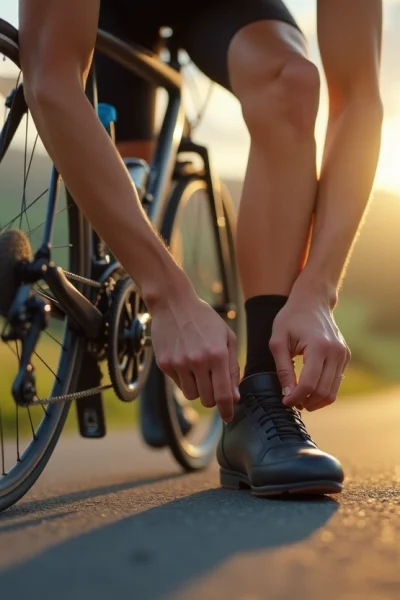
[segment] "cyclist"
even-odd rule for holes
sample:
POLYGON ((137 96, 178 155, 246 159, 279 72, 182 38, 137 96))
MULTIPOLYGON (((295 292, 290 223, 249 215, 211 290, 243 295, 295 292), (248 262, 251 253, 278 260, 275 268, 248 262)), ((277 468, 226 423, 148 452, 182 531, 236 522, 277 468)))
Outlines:
MULTIPOLYGON (((197 3, 120 0, 101 0, 100 25, 119 36, 156 49, 160 25, 171 25, 180 43, 206 75, 232 91, 240 101, 251 144, 238 221, 237 242, 238 260, 246 302, 248 354, 244 376, 238 391, 239 375, 233 334, 209 306, 197 298, 190 283, 148 223, 123 164, 82 90, 91 62, 99 16, 100 0, 20 0, 20 45, 26 97, 42 139, 77 203, 138 285, 151 312, 154 349, 158 364, 181 388, 189 400, 201 396, 204 406, 217 406, 226 424, 218 452, 222 484, 233 488, 248 482, 261 495, 286 491, 340 492, 344 474, 337 459, 319 450, 309 436, 295 406, 315 411, 335 401, 350 354, 333 316, 343 272, 369 198, 379 153, 382 112, 379 84, 382 14, 382 0, 317 0, 317 21, 319 45, 329 90, 330 110, 322 168, 317 178, 314 129, 319 99, 319 73, 308 59, 304 37, 282 0, 207 0, 197 3), (291 358, 303 354, 304 366, 297 382, 291 358)), ((105 63, 99 69, 101 100, 116 105, 118 112, 117 132, 121 153, 139 155, 148 158, 152 145, 154 89, 121 72, 108 73, 105 63), (131 109, 135 104, 137 120, 130 122, 131 109)))

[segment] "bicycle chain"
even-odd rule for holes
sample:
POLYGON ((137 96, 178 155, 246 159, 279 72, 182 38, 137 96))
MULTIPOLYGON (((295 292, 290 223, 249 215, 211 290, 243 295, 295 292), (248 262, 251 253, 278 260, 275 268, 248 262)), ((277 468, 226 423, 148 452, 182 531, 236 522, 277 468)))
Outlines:
POLYGON ((111 384, 104 385, 78 392, 67 394, 62 395, 49 398, 35 399, 28 403, 26 406, 29 407, 37 405, 48 405, 71 401, 90 396, 95 395, 113 387, 111 384))
POLYGON ((63 270, 63 272, 67 279, 72 280, 86 284, 92 287, 94 287, 98 288, 102 287, 102 284, 98 282, 88 278, 63 270))

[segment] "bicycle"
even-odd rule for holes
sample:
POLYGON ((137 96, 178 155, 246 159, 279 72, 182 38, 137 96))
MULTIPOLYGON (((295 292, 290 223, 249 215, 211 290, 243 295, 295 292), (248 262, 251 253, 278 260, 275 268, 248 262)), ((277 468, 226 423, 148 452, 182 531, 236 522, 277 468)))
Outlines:
MULTIPOLYGON (((178 409, 186 401, 177 386, 158 369, 151 349, 151 318, 134 284, 84 218, 67 189, 63 192, 60 174, 52 164, 48 189, 28 200, 27 183, 32 171, 34 153, 41 141, 29 133, 30 114, 23 95, 23 77, 19 63, 18 30, 0 19, 0 55, 17 72, 15 85, 5 101, 5 119, 0 135, 0 191, 2 166, 9 178, 15 156, 10 149, 12 140, 20 143, 21 128, 25 133, 21 205, 16 215, 10 216, 12 202, 7 201, 7 185, 1 204, 7 215, 0 231, 0 279, 2 286, 0 312, 3 320, 2 345, 16 361, 17 372, 8 389, 8 374, 4 389, 11 390, 9 404, 15 412, 14 423, 6 410, 0 411, 0 512, 26 495, 45 467, 56 445, 66 420, 71 403, 75 401, 80 434, 91 439, 106 436, 103 392, 111 389, 122 402, 133 402, 139 394, 156 395, 166 431, 168 444, 177 461, 187 471, 203 469, 211 462, 223 426, 215 409, 208 425, 200 418, 195 428, 198 442, 182 430, 178 409), (7 434, 12 428, 16 433, 16 457, 9 459, 12 442, 7 434), (102 385, 100 366, 108 364, 109 382, 102 385), (23 453, 20 448, 23 435, 29 430, 32 437, 23 453), (59 227, 56 219, 62 214, 66 221, 59 227), (66 244, 60 244, 61 235, 66 236, 66 244), (39 202, 44 202, 44 212, 39 209, 39 202), (30 144, 33 152, 27 156, 30 144), (52 369, 50 359, 56 363, 52 369)), ((131 46, 100 30, 95 48, 127 69, 167 90, 168 100, 151 165, 135 158, 126 165, 135 181, 145 210, 171 250, 182 262, 200 296, 211 304, 239 335, 241 327, 240 294, 234 251, 235 213, 229 193, 213 172, 207 149, 191 140, 191 127, 183 106, 181 63, 172 37, 165 41, 170 56, 167 62, 140 46, 131 46), (196 262, 193 255, 198 247, 205 251, 204 260, 196 262), (201 229, 201 214, 207 216, 208 226, 201 229), (191 155, 192 160, 182 159, 183 153, 191 155)), ((94 108, 99 110, 93 76, 94 108)), ((3 351, 2 365, 8 364, 3 351)))

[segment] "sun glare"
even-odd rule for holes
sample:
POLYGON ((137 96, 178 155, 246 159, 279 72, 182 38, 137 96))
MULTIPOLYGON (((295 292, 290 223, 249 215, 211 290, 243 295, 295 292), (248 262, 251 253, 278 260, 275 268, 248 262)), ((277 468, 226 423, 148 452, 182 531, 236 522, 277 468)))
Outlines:
POLYGON ((400 113, 393 117, 385 120, 383 126, 381 152, 375 182, 375 187, 382 188, 400 195, 400 113))

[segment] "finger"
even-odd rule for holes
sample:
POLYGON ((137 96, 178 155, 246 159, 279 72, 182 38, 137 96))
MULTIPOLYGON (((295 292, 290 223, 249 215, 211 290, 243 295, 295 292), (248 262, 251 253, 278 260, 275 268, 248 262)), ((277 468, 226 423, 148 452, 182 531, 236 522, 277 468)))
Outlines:
POLYGON ((335 375, 329 396, 317 403, 310 409, 307 410, 314 411, 319 410, 328 406, 334 403, 336 399, 341 385, 344 378, 344 370, 348 361, 346 360, 345 364, 340 365, 336 370, 335 375))
POLYGON ((172 379, 177 386, 181 389, 182 389, 180 380, 178 375, 176 371, 171 367, 169 363, 168 364, 161 362, 157 362, 157 365, 160 370, 171 379, 172 379))
POLYGON ((320 353, 306 351, 304 358, 304 365, 300 375, 298 383, 290 396, 284 398, 283 401, 287 406, 295 406, 300 404, 305 408, 307 408, 308 399, 314 392, 320 379, 322 373, 324 361, 321 357, 320 353))
POLYGON ((336 398, 338 394, 341 385, 345 376, 344 373, 347 364, 343 364, 338 367, 331 390, 332 395, 336 398))
POLYGON ((193 375, 189 369, 183 365, 183 361, 174 361, 161 359, 157 361, 157 365, 162 372, 171 378, 174 382, 182 391, 185 397, 189 400, 196 400, 199 396, 196 381, 193 375))
POLYGON ((275 363, 277 372, 281 385, 283 393, 286 396, 290 395, 296 386, 296 376, 292 357, 288 347, 288 342, 286 337, 278 337, 273 335, 270 341, 270 347, 275 363))
POLYGON ((231 381, 233 397, 234 402, 239 401, 240 397, 239 391, 240 373, 240 367, 237 359, 236 336, 232 335, 229 332, 228 339, 229 365, 229 368, 231 381))
POLYGON ((192 372, 186 369, 180 369, 176 371, 180 381, 180 387, 186 399, 191 400, 196 400, 200 396, 195 376, 192 372))
POLYGON ((197 387, 201 401, 204 407, 208 408, 212 408, 216 405, 210 371, 206 369, 195 373, 197 387))
POLYGON ((227 423, 231 421, 233 417, 233 398, 231 377, 230 368, 230 361, 228 351, 217 356, 213 361, 211 371, 211 377, 213 389, 214 399, 218 408, 219 413, 223 421, 227 423))
POLYGON ((314 412, 323 408, 325 408, 333 404, 333 402, 328 399, 325 399, 316 404, 312 407, 307 409, 308 412, 314 412))
POLYGON ((320 403, 325 401, 329 404, 335 400, 336 396, 333 396, 333 389, 338 368, 337 361, 330 359, 326 359, 323 366, 322 373, 314 393, 311 394, 307 400, 306 409, 308 410, 312 410, 312 408, 320 403))

